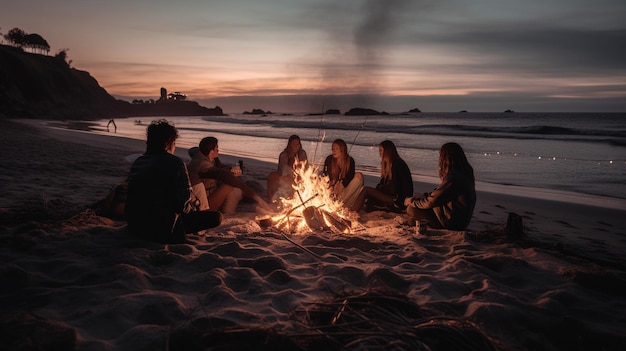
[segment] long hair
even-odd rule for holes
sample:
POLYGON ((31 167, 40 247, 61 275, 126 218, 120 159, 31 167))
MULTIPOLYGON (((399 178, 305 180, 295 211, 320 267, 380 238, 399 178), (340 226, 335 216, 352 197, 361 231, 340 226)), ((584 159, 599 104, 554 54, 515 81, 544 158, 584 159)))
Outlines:
POLYGON ((439 176, 442 180, 450 176, 454 173, 459 173, 470 179, 474 184, 475 180, 474 173, 472 166, 470 165, 462 148, 459 144, 452 142, 446 143, 441 146, 439 156, 439 176))
POLYGON ((350 166, 350 157, 348 151, 347 145, 343 139, 337 139, 333 141, 333 145, 337 145, 339 148, 340 154, 338 158, 332 157, 330 173, 330 179, 335 180, 344 179, 350 166))
POLYGON ((289 166, 293 166, 297 157, 298 159, 303 149, 302 147, 301 140, 299 136, 294 134, 289 137, 287 145, 284 150, 288 157, 288 162, 289 166), (300 141, 300 145, 298 149, 292 154, 289 148, 289 146, 293 140, 297 140, 300 141))
POLYGON ((165 119, 153 120, 147 128, 147 133, 146 152, 158 152, 166 150, 170 147, 179 136, 176 128, 165 119))
POLYGON ((381 178, 386 181, 390 181, 393 180, 392 169, 393 164, 396 160, 400 158, 396 147, 394 143, 389 140, 385 140, 379 144, 383 149, 383 153, 381 157, 381 178))

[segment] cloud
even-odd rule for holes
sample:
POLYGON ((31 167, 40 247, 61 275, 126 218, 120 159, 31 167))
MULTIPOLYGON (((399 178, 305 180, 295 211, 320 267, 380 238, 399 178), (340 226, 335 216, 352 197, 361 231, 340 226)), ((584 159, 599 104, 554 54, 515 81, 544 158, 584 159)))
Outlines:
MULTIPOLYGON (((451 51, 478 53, 490 58, 483 69, 494 69, 502 71, 521 73, 533 72, 558 76, 565 74, 583 75, 596 74, 608 75, 626 71, 626 45, 619 44, 626 42, 626 30, 607 30, 601 31, 576 29, 526 29, 522 30, 497 28, 493 30, 467 31, 459 33, 445 33, 431 38, 434 42, 450 47, 451 51)), ((468 69, 475 69, 479 68, 468 62, 468 69)))

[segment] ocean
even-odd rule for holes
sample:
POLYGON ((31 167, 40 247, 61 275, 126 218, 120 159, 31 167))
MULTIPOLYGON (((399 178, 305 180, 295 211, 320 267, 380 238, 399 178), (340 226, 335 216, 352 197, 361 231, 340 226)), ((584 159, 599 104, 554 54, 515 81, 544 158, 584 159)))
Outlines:
MULTIPOLYGON (((290 135, 299 134, 310 161, 321 164, 330 151, 332 141, 338 138, 345 140, 359 170, 369 174, 379 175, 378 143, 387 139, 395 142, 401 156, 409 165, 415 180, 434 184, 438 183, 438 150, 444 142, 457 142, 463 147, 474 169, 478 188, 506 187, 507 191, 515 190, 519 194, 565 194, 598 196, 626 200, 626 113, 458 113, 408 113, 373 116, 286 114, 252 115, 236 114, 217 117, 167 117, 179 130, 178 146, 187 148, 197 145, 200 139, 206 136, 218 137, 221 153, 276 163, 278 155, 284 148, 290 135)), ((145 140, 145 130, 150 121, 161 117, 116 119, 117 135, 145 140)), ((97 128, 105 132, 108 120, 102 120, 97 128)), ((432 189, 415 189, 420 192, 432 189)))

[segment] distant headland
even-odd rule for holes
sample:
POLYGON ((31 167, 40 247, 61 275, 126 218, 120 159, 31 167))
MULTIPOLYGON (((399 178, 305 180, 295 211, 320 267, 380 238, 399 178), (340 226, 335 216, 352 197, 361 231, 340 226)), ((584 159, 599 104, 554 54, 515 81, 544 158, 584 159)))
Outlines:
POLYGON ((70 67, 71 61, 67 63, 65 51, 54 56, 25 52, 22 48, 4 45, 0 45, 0 88, 0 117, 68 119, 91 119, 115 117, 166 116, 224 116, 221 107, 206 108, 193 101, 187 101, 186 96, 179 92, 169 94, 163 87, 159 99, 146 101, 138 100, 131 102, 115 99, 87 72, 70 67))

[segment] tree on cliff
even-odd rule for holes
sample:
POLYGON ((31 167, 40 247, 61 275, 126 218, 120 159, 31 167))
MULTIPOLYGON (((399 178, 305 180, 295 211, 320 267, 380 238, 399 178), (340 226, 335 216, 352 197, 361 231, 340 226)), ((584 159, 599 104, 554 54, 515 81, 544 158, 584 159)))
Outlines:
POLYGON ((5 39, 14 46, 21 48, 24 44, 24 39, 26 35, 26 33, 22 30, 16 27, 12 29, 6 34, 4 36, 5 39))
POLYGON ((46 40, 38 34, 27 34, 22 30, 16 27, 10 30, 4 37, 6 40, 16 47, 21 48, 30 48, 35 53, 49 53, 50 47, 46 40))
POLYGON ((71 66, 72 60, 68 60, 68 56, 67 51, 69 51, 69 48, 67 48, 60 50, 54 57, 65 63, 69 68, 70 64, 71 66))

